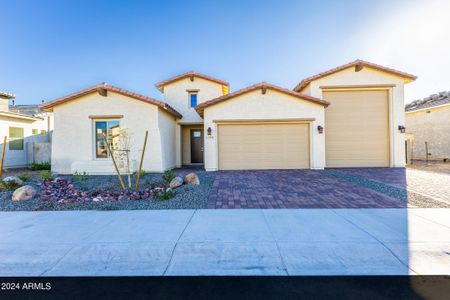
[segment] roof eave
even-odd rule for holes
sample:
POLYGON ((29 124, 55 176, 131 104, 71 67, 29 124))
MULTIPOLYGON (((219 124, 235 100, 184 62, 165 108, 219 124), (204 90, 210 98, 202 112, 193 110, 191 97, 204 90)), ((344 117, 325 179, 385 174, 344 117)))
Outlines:
POLYGON ((195 109, 200 116, 203 116, 204 110, 206 108, 218 104, 247 93, 253 91, 264 88, 280 92, 314 104, 321 105, 327 107, 331 104, 327 101, 310 96, 299 93, 270 84, 266 83, 261 83, 255 85, 244 88, 234 92, 202 103, 196 106, 195 109))
POLYGON ((297 92, 301 92, 305 88, 312 82, 321 78, 326 77, 346 69, 360 65, 360 66, 365 67, 371 68, 383 72, 388 73, 403 79, 405 84, 415 81, 418 77, 414 75, 399 71, 379 65, 358 59, 354 61, 328 70, 309 77, 301 81, 293 90, 297 92))

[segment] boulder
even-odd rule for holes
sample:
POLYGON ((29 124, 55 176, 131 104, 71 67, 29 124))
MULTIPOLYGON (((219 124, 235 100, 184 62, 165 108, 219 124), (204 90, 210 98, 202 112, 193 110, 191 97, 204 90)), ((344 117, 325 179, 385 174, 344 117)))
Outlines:
POLYGON ((172 189, 174 189, 182 185, 183 183, 183 178, 178 176, 171 180, 170 184, 169 182, 169 187, 172 189))
POLYGON ((29 200, 33 199, 36 194, 36 189, 29 185, 25 185, 15 190, 12 196, 12 201, 20 201, 29 200))
POLYGON ((188 184, 199 185, 200 183, 198 176, 194 173, 190 173, 186 175, 184 181, 188 184))
POLYGON ((8 176, 3 179, 4 182, 9 183, 11 182, 16 184, 18 185, 22 185, 23 183, 23 181, 19 178, 15 176, 8 176))

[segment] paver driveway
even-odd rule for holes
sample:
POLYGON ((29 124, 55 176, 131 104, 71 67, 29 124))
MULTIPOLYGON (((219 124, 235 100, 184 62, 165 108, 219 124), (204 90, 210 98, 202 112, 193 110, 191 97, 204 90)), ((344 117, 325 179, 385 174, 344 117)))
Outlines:
MULTIPOLYGON (((407 206, 407 201, 402 201, 391 194, 382 192, 382 188, 375 189, 341 178, 330 170, 256 170, 254 171, 222 171, 217 173, 208 201, 208 208, 398 208, 407 206)), ((393 169, 380 168, 371 170, 375 177, 385 178, 393 169)), ((394 171, 391 177, 396 179, 398 184, 395 188, 401 191, 402 179, 398 177, 398 171, 394 171)), ((386 185, 388 189, 394 187, 386 185)), ((378 181, 378 185, 383 184, 378 181)), ((402 169, 404 178, 404 169, 402 169)))

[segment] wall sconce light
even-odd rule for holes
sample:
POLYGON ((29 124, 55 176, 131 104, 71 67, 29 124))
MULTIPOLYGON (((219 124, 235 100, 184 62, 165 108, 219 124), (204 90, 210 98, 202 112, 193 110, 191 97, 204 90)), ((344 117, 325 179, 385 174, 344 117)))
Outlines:
POLYGON ((399 124, 398 129, 401 133, 405 133, 406 128, 404 127, 406 126, 400 125, 399 124))
POLYGON ((323 126, 320 126, 320 124, 317 128, 319 134, 322 134, 323 132, 323 128, 324 130, 323 126))
POLYGON ((207 130, 207 135, 210 136, 211 136, 212 132, 212 131, 211 127, 208 127, 207 130))

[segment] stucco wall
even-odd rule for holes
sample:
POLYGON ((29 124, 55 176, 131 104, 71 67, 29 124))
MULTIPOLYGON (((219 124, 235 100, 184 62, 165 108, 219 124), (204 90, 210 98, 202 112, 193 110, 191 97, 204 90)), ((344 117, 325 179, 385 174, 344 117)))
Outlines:
POLYGON ((185 78, 164 86, 164 101, 170 105, 183 115, 183 118, 179 122, 203 122, 202 118, 197 113, 194 108, 190 108, 190 104, 187 90, 199 90, 197 98, 198 104, 218 97, 222 95, 222 85, 217 83, 202 79, 203 78, 194 77, 194 81, 190 81, 190 78, 185 78))
MULTIPOLYGON (((402 79, 398 77, 366 67, 356 73, 354 68, 349 68, 311 82, 308 88, 302 92, 318 98, 323 98, 321 86, 329 86, 382 85, 396 85, 392 87, 383 88, 388 90, 389 94, 390 126, 390 163, 391 167, 405 167, 405 134, 400 133, 398 129, 398 125, 405 125, 404 102, 404 83, 402 79)), ((326 133, 326 123, 325 125, 325 135, 326 133)))
POLYGON ((97 93, 90 94, 69 102, 54 107, 54 123, 55 129, 53 134, 52 153, 52 171, 58 173, 71 173, 75 171, 81 172, 85 171, 91 174, 101 174, 106 173, 110 174, 114 173, 112 162, 108 159, 95 159, 94 142, 94 121, 88 117, 94 115, 124 115, 120 120, 121 127, 126 128, 130 136, 130 153, 132 162, 136 166, 139 162, 145 131, 149 131, 148 141, 143 166, 144 171, 151 171, 160 172, 164 170, 164 164, 170 164, 170 153, 163 164, 160 126, 166 134, 170 131, 169 121, 158 117, 158 107, 109 91, 107 97, 101 96, 97 93))
POLYGON ((407 133, 412 134, 414 139, 410 144, 412 155, 412 159, 426 159, 425 142, 428 142, 428 150, 431 155, 428 159, 439 159, 450 158, 450 105, 448 106, 436 109, 432 109, 409 113, 406 114, 406 127, 407 133))
POLYGON ((176 165, 176 158, 175 160, 176 150, 175 148, 176 144, 176 118, 173 116, 163 111, 162 109, 158 108, 159 112, 159 125, 161 138, 162 156, 163 170, 174 168, 176 165))
POLYGON ((25 166, 30 163, 27 159, 27 147, 35 141, 48 141, 48 135, 33 135, 32 130, 37 129, 39 133, 43 130, 48 130, 47 124, 47 120, 35 120, 37 121, 5 117, 1 116, 0 119, 0 146, 3 147, 3 140, 5 135, 7 138, 7 142, 4 163, 4 167, 18 167, 25 166), (24 129, 24 150, 9 150, 9 127, 18 127, 24 129))
POLYGON ((264 96, 259 89, 206 108, 204 112, 204 133, 210 126, 212 129, 212 136, 205 136, 205 169, 208 171, 218 170, 217 125, 213 120, 260 119, 286 119, 315 118, 310 127, 311 146, 311 168, 316 169, 322 169, 325 165, 325 143, 324 134, 319 134, 316 127, 324 124, 324 106, 305 101, 289 95, 268 89, 264 96))

